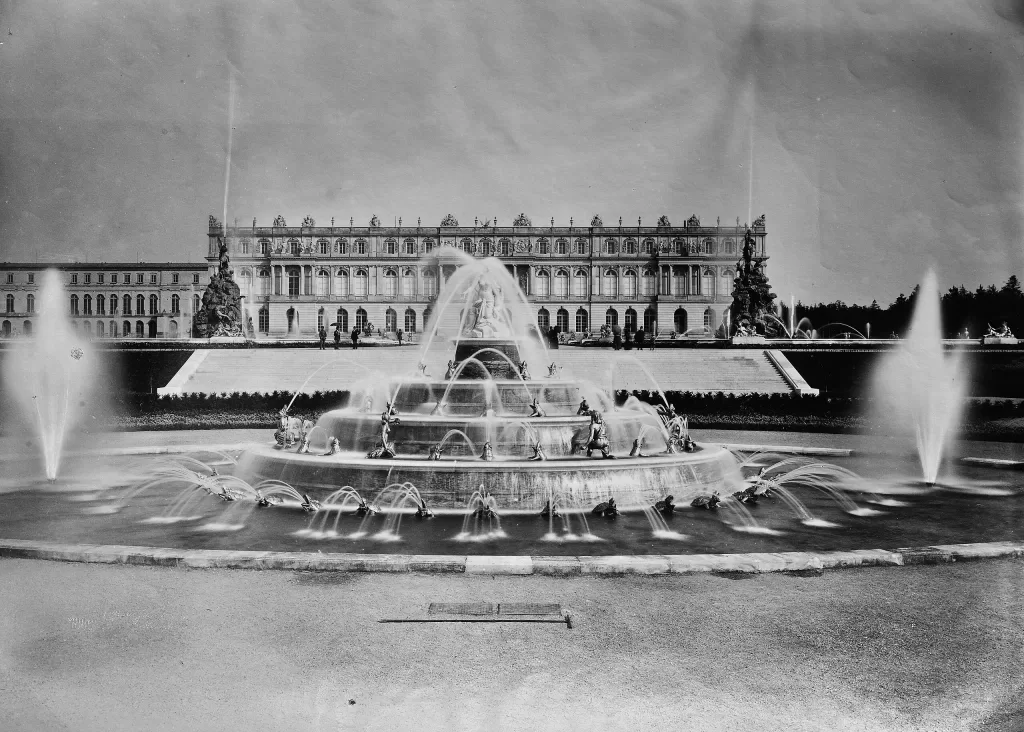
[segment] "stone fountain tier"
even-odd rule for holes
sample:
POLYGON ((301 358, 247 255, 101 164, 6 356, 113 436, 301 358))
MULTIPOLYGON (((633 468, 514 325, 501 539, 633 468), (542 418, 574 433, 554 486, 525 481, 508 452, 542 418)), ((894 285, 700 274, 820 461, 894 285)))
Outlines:
POLYGON ((496 499, 500 512, 537 512, 551 495, 562 497, 566 504, 586 509, 613 496, 622 509, 648 507, 670 493, 678 503, 688 503, 695 495, 717 491, 725 495, 739 488, 740 479, 732 456, 720 446, 706 446, 693 453, 665 454, 636 459, 556 459, 540 462, 509 460, 482 461, 477 459, 436 461, 417 459, 366 460, 363 456, 343 453, 325 457, 278 450, 266 444, 248 449, 240 460, 236 473, 254 484, 264 480, 282 480, 321 500, 342 487, 351 486, 364 495, 373 495, 387 485, 409 482, 416 486, 430 508, 464 511, 472 494, 482 487, 496 499))
MULTIPOLYGON (((451 382, 440 380, 411 380, 389 384, 385 393, 393 396, 394 405, 403 415, 409 413, 434 414, 439 401, 445 400, 440 413, 450 415, 480 416, 489 408, 500 414, 528 416, 531 412, 530 405, 535 398, 548 414, 575 414, 582 398, 592 395, 577 382, 542 379, 528 381, 513 379, 456 380, 451 382)), ((369 411, 379 414, 386 406, 377 399, 369 411)), ((366 410, 368 406, 358 403, 358 396, 354 396, 351 407, 366 410)), ((591 406, 600 410, 607 405, 592 401, 591 406)))
MULTIPOLYGON (((456 343, 455 362, 461 364, 470 359, 478 361, 485 367, 486 373, 476 364, 470 362, 462 372, 459 378, 468 379, 516 379, 519 374, 518 368, 521 363, 521 356, 518 343, 514 340, 494 338, 463 338, 456 343)), ((542 364, 532 364, 531 368, 541 368, 542 364)))
MULTIPOLYGON (((571 456, 574 437, 578 442, 589 434, 590 417, 572 415, 529 418, 517 415, 481 416, 478 405, 474 416, 414 414, 399 414, 400 422, 392 426, 390 435, 400 457, 418 458, 426 455, 430 447, 444 442, 443 458, 478 457, 485 442, 490 442, 496 458, 526 458, 533 455, 532 445, 539 440, 548 457, 571 456), (463 436, 472 443, 472 449, 463 436)), ((381 415, 355 413, 348 410, 334 410, 321 416, 310 436, 311 449, 324 451, 331 436, 337 437, 342 450, 365 454, 380 444, 381 415)), ((666 451, 667 446, 660 423, 654 415, 628 410, 616 410, 603 413, 612 454, 622 458, 628 455, 636 438, 644 430, 644 453, 655 454, 666 451)))

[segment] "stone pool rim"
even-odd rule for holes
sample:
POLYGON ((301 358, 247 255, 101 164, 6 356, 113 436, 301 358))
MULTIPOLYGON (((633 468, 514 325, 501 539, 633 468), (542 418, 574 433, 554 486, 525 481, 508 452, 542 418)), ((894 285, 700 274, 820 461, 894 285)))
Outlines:
POLYGON ((404 573, 434 573, 500 575, 586 576, 796 573, 821 574, 824 570, 864 567, 893 567, 938 564, 1024 556, 1024 542, 991 542, 899 548, 894 550, 874 549, 807 552, 582 556, 545 556, 373 554, 179 549, 141 546, 74 544, 18 539, 0 539, 0 559, 30 559, 79 563, 180 567, 196 569, 227 569, 404 573))

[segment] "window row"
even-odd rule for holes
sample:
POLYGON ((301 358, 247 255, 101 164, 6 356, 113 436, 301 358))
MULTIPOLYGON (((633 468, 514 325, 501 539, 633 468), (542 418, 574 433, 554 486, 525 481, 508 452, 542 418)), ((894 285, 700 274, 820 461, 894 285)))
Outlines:
MULTIPOLYGON (((370 324, 367 311, 359 307, 354 314, 354 320, 350 321, 350 316, 347 309, 340 307, 332 315, 323 308, 319 308, 317 316, 317 330, 324 328, 328 330, 337 329, 345 333, 349 332, 351 326, 363 332, 370 324)), ((417 333, 418 316, 412 308, 406 308, 402 323, 405 333, 417 333)), ((388 308, 385 313, 385 320, 382 330, 389 333, 397 332, 399 328, 398 313, 392 308, 388 308)), ((262 306, 258 312, 257 327, 260 333, 266 334, 270 333, 270 314, 268 306, 262 306)), ((285 313, 288 333, 298 333, 300 329, 300 314, 293 308, 289 308, 285 313)))
MULTIPOLYGON (((255 286, 255 296, 263 296, 288 294, 289 298, 312 294, 317 296, 362 297, 369 294, 369 271, 360 267, 351 273, 346 269, 339 269, 332 275, 328 269, 319 269, 302 274, 298 268, 287 267, 283 272, 279 269, 273 272, 268 268, 261 268, 256 271, 255 286)), ((431 298, 437 295, 436 270, 423 270, 418 277, 415 269, 409 268, 402 270, 387 268, 382 273, 383 296, 419 296, 431 298)))
MULTIPOLYGON (((94 283, 93 273, 85 273, 80 277, 79 273, 70 273, 70 285, 89 285, 94 283)), ((120 283, 127 285, 132 284, 131 273, 124 273, 119 277, 119 273, 109 273, 109 285, 116 285, 120 283)), ((107 284, 106 273, 95 273, 95 283, 100 285, 107 284)), ((141 285, 146 283, 146 274, 140 272, 135 274, 135 284, 141 285)), ((150 285, 158 285, 158 273, 148 273, 148 281, 150 285)), ((171 273, 171 284, 176 285, 181 284, 181 273, 171 273)), ((200 273, 192 273, 192 284, 200 284, 200 273)), ((34 274, 29 274, 28 283, 34 283, 34 274)), ((12 275, 8 273, 8 285, 13 282, 12 275)))
MULTIPOLYGON (((127 294, 120 296, 113 294, 107 297, 101 294, 94 296, 86 294, 80 298, 76 293, 70 296, 70 314, 75 315, 103 315, 108 314, 117 315, 120 302, 121 313, 125 315, 131 315, 133 311, 133 299, 131 295, 127 294)), ((157 315, 159 311, 159 297, 152 293, 147 300, 146 296, 139 294, 134 299, 135 313, 139 315, 147 314, 147 301, 149 315, 157 315)), ((175 293, 170 299, 170 314, 175 315, 181 314, 181 297, 175 293)), ((197 294, 192 296, 192 313, 198 312, 201 306, 201 297, 197 294)), ((34 299, 30 294, 29 299, 31 309, 27 312, 34 312, 34 299)), ((12 296, 8 296, 8 306, 12 303, 12 296)))
MULTIPOLYGON (((728 307, 722 311, 720 322, 718 314, 709 306, 704 312, 702 326, 691 328, 688 322, 688 315, 685 309, 681 308, 676 309, 673 315, 672 331, 682 335, 689 333, 713 333, 720 324, 727 322, 728 307)), ((658 332, 657 313, 653 308, 645 308, 642 328, 648 335, 658 332)), ((622 326, 623 330, 629 333, 635 333, 639 328, 637 311, 631 307, 625 311, 622 326)), ((573 322, 576 332, 590 331, 589 312, 581 307, 576 312, 573 322)), ((555 326, 562 332, 570 332, 570 313, 564 308, 560 308, 555 315, 555 326)), ((537 315, 537 325, 542 332, 546 332, 552 327, 551 314, 546 308, 541 308, 537 315)), ((605 326, 613 329, 620 326, 619 311, 611 306, 605 313, 605 326)))

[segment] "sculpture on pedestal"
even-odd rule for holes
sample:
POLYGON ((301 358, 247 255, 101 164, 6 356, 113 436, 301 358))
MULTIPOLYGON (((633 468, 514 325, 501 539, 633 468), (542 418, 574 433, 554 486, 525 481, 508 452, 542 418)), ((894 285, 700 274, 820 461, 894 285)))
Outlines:
POLYGON ((731 322, 735 324, 737 329, 756 330, 757 323, 765 327, 765 315, 775 313, 775 294, 771 290, 763 266, 764 257, 756 254, 756 243, 752 233, 748 230, 744 238, 741 260, 737 264, 737 269, 733 291, 733 302, 730 308, 731 322))
POLYGON ((240 289, 233 279, 228 252, 228 248, 223 237, 218 235, 219 265, 218 272, 212 276, 203 296, 201 309, 193 316, 193 332, 196 337, 243 337, 241 298, 240 289))
POLYGON ((510 335, 504 304, 504 296, 500 287, 495 286, 488 278, 481 278, 476 284, 470 297, 471 303, 462 333, 463 336, 478 338, 504 338, 510 335))

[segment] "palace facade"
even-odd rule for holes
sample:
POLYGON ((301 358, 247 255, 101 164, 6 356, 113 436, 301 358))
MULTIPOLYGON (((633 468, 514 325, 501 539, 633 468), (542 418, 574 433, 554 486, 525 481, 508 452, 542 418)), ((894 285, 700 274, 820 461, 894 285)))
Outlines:
POLYGON ((522 213, 507 227, 491 221, 464 226, 450 214, 438 225, 382 226, 376 216, 366 225, 319 226, 309 215, 296 227, 279 215, 271 226, 225 227, 211 215, 209 223, 207 259, 211 276, 218 268, 218 238, 223 236, 255 333, 273 337, 314 336, 320 325, 339 323, 343 331, 371 324, 387 332, 415 333, 422 330, 436 296, 458 264, 444 253, 457 249, 473 257, 498 256, 532 303, 541 329, 557 326, 564 332, 591 331, 606 324, 651 333, 714 332, 728 317, 736 265, 748 229, 756 241, 756 257, 766 259, 764 215, 748 225, 703 224, 695 215, 675 226, 663 215, 654 226, 605 225, 598 215, 586 226, 536 225, 522 213))

